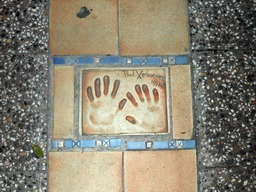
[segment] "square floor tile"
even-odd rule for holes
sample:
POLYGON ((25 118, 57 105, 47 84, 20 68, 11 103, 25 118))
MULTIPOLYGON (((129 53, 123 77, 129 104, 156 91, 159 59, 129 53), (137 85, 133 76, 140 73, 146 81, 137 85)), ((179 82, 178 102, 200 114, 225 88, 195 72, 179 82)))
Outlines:
POLYGON ((192 97, 190 67, 189 65, 173 65, 170 67, 171 87, 172 110, 173 137, 175 139, 191 139, 193 135, 193 118, 192 97))
POLYGON ((125 192, 141 192, 139 191, 148 192, 197 192, 197 179, 196 156, 196 150, 180 150, 178 151, 143 151, 137 152, 134 151, 124 152, 124 180, 125 192))
POLYGON ((85 153, 77 152, 49 152, 49 192, 69 192, 71 191, 80 192, 88 191, 93 192, 95 191, 100 192, 122 192, 122 152, 83 152, 85 153))
POLYGON ((71 55, 94 54, 118 54, 118 19, 117 10, 118 0, 51 0, 50 11, 50 47, 52 55, 71 55))
POLYGON ((69 138, 73 136, 74 108, 74 67, 72 66, 55 66, 54 69, 54 93, 53 110, 54 114, 53 131, 53 139, 58 139, 69 138))
POLYGON ((189 52, 188 9, 187 0, 147 0, 143 1, 131 0, 120 0, 119 7, 120 7, 119 20, 120 26, 119 30, 120 38, 120 55, 160 55, 183 54, 189 52))

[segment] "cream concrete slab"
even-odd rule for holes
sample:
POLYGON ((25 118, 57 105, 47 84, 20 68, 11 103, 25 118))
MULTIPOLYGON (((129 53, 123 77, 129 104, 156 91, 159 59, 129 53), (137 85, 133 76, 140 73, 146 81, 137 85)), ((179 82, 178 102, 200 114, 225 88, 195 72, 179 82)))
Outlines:
POLYGON ((190 66, 188 65, 172 65, 174 66, 170 66, 171 88, 171 98, 172 114, 173 134, 173 138, 176 139, 191 139, 193 135, 193 119, 192 100, 191 79, 190 66))
POLYGON ((122 152, 83 152, 85 153, 77 152, 49 152, 49 191, 52 192, 86 192, 122 192, 122 152))
POLYGON ((188 9, 187 0, 145 0, 141 1, 135 0, 120 0, 119 6, 120 8, 119 17, 120 29, 119 27, 120 41, 120 55, 161 55, 184 54, 189 53, 189 40, 188 9))
POLYGON ((74 67, 72 66, 54 66, 54 86, 53 107, 53 111, 54 115, 53 120, 53 139, 58 139, 69 138, 73 137, 74 111, 74 67))
POLYGON ((71 55, 94 54, 118 54, 118 17, 117 13, 118 7, 118 0, 51 0, 50 9, 50 33, 49 31, 50 39, 50 50, 53 55, 71 55))
POLYGON ((144 134, 165 133, 169 133, 168 126, 167 109, 168 103, 166 99, 166 95, 169 91, 166 87, 166 79, 168 79, 168 70, 164 68, 151 68, 145 69, 139 68, 127 69, 123 68, 114 70, 104 69, 90 69, 82 71, 82 94, 81 98, 82 104, 82 126, 83 134, 144 134))
POLYGON ((197 178, 196 155, 196 150, 177 150, 175 151, 134 151, 124 152, 124 182, 125 192, 197 192, 197 178))

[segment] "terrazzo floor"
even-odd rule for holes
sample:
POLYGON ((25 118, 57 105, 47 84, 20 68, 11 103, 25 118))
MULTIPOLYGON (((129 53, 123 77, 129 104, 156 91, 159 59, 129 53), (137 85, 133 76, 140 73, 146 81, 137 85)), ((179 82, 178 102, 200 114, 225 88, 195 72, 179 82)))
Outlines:
MULTIPOLYGON (((256 137, 255 133, 256 119, 255 99, 256 89, 256 23, 255 19, 256 11, 256 2, 247 0, 235 1, 227 1, 216 0, 212 1, 189 1, 190 49, 193 91, 195 126, 195 133, 197 161, 197 175, 198 191, 256 191, 256 185, 256 157, 255 153, 256 147, 256 137)), ((49 191, 49 185, 48 179, 49 173, 49 149, 48 126, 50 115, 48 108, 51 96, 49 90, 50 81, 53 71, 50 64, 52 60, 49 43, 49 0, 26 0, 22 1, 14 0, 3 0, 0 4, 0 37, 1 57, 0 72, 0 117, 1 121, 0 130, 0 191, 49 191), (32 150, 31 144, 39 143, 45 153, 45 157, 41 159, 37 158, 32 150)), ((126 166, 133 166, 131 158, 136 158, 136 152, 128 151, 123 158, 129 162, 126 166)), ((127 179, 127 190, 134 190, 129 188, 129 179, 127 179)), ((144 152, 145 157, 151 154, 144 152)), ((160 161, 165 162, 164 158, 160 161)))

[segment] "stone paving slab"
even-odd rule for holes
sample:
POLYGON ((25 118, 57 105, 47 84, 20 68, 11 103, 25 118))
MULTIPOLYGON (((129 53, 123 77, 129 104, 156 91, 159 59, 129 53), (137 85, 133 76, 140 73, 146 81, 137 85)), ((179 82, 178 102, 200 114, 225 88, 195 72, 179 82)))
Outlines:
POLYGON ((72 66, 55 66, 54 69, 54 94, 53 111, 54 115, 53 130, 53 139, 60 139, 73 137, 74 128, 73 123, 74 125, 74 67, 72 66))
POLYGON ((85 153, 77 152, 49 152, 49 192, 67 192, 71 191, 82 192, 86 191, 99 192, 103 192, 107 191, 114 192, 122 192, 122 152, 83 152, 85 153))
POLYGON ((135 151, 128 152, 124 152, 124 187, 126 192, 131 192, 138 191, 149 192, 153 191, 164 192, 197 192, 197 179, 196 156, 196 150, 183 150, 181 151, 168 151, 146 152, 133 152, 135 151))
POLYGON ((50 50, 53 55, 71 55, 94 54, 118 54, 118 17, 117 10, 118 0, 77 0, 73 1, 69 0, 51 0, 50 11, 50 33, 49 31, 50 39, 50 50))

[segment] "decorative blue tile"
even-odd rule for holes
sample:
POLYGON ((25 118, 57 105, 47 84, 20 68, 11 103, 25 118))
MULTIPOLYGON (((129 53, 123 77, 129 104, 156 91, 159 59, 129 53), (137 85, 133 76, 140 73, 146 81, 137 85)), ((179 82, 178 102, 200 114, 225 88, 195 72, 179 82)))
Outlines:
POLYGON ((109 146, 109 140, 103 140, 103 146, 109 146))
POLYGON ((79 59, 78 57, 72 57, 74 56, 70 57, 66 57, 65 60, 65 64, 77 64, 79 59))
POLYGON ((176 147, 179 148, 183 148, 183 141, 176 141, 176 147))
POLYGON ((125 65, 126 61, 125 57, 122 57, 122 65, 125 65))
POLYGON ((115 57, 114 56, 110 57, 102 57, 101 59, 101 63, 106 64, 119 64, 119 57, 115 57))
POLYGON ((136 58, 133 59, 133 64, 138 65, 140 64, 140 59, 136 58))
POLYGON ((112 147, 121 147, 122 145, 122 140, 120 139, 111 139, 109 142, 109 146, 112 147))
POLYGON ((92 57, 81 57, 78 59, 78 63, 81 64, 93 64, 94 62, 94 58, 92 57))
POLYGON ((65 147, 68 148, 72 148, 73 144, 73 141, 71 140, 65 140, 65 147))
POLYGON ((179 56, 175 58, 176 62, 176 64, 186 64, 187 62, 187 57, 183 57, 179 56))
POLYGON ((153 57, 151 57, 147 59, 147 64, 161 64, 162 62, 161 58, 153 57))
POLYGON ((57 141, 53 141, 52 144, 52 148, 57 148, 57 141))
POLYGON ((185 139, 183 148, 195 148, 195 140, 186 140, 185 139))
POLYGON ((53 59, 53 64, 65 64, 65 58, 55 57, 53 59))
POLYGON ((73 140, 73 147, 80 147, 80 141, 78 140, 73 140))
POLYGON ((145 149, 146 147, 145 142, 127 142, 127 149, 145 149))
POLYGON ((176 141, 170 141, 169 144, 169 148, 176 148, 176 141))
POLYGON ((80 146, 83 148, 90 147, 95 147, 95 141, 93 140, 81 140, 80 142, 80 146))
POLYGON ((173 56, 171 57, 169 57, 169 64, 175 64, 175 57, 173 56))
POLYGON ((144 65, 145 64, 147 63, 147 58, 141 58, 140 60, 140 64, 144 65))
POLYGON ((154 142, 153 147, 155 149, 168 149, 169 147, 169 142, 167 141, 156 141, 158 142, 154 142))

